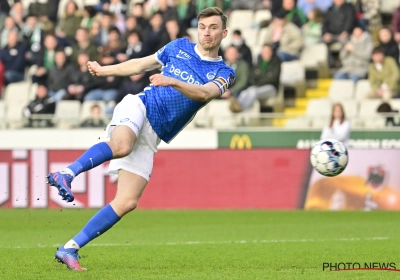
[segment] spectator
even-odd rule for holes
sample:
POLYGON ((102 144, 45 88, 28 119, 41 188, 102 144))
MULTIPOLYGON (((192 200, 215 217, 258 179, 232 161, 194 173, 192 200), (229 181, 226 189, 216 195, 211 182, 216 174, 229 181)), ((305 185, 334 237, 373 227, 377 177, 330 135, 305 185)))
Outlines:
POLYGON ((65 13, 61 17, 59 21, 59 25, 56 31, 56 35, 61 38, 65 39, 67 45, 71 45, 75 36, 77 29, 80 27, 83 16, 82 11, 78 10, 78 6, 74 1, 70 0, 65 7, 65 13))
POLYGON ((372 57, 372 62, 369 67, 368 77, 372 90, 371 97, 377 97, 381 98, 385 101, 387 101, 393 96, 397 95, 398 91, 399 69, 395 60, 391 57, 386 57, 383 50, 378 47, 373 50, 372 57))
POLYGON ((236 75, 236 79, 234 85, 222 95, 223 98, 227 98, 232 96, 236 98, 238 97, 240 93, 244 88, 248 86, 249 80, 249 75, 250 69, 248 65, 244 60, 239 58, 239 52, 236 46, 229 46, 225 51, 224 58, 225 56, 225 63, 229 66, 235 71, 236 75))
POLYGON ((232 45, 234 45, 238 50, 240 54, 242 59, 248 64, 249 68, 251 68, 253 64, 253 62, 252 53, 250 49, 247 45, 245 41, 242 36, 242 34, 240 30, 234 30, 232 38, 232 45))
POLYGON ((8 15, 11 9, 10 4, 9 6, 8 0, 0 0, 0 13, 2 14, 6 14, 8 15))
POLYGON ((230 111, 237 113, 251 108, 256 100, 261 100, 276 96, 278 91, 280 78, 281 65, 281 61, 274 53, 272 46, 266 44, 262 48, 261 53, 261 57, 258 62, 253 68, 250 78, 250 84, 253 85, 244 90, 239 94, 238 98, 230 97, 230 111))
POLYGON ((322 29, 323 15, 321 11, 317 9, 313 9, 308 13, 308 17, 309 21, 302 27, 302 31, 304 39, 304 42, 305 46, 310 46, 316 44, 321 41, 322 33, 322 29))
POLYGON ((124 53, 117 54, 116 58, 118 62, 122 62, 131 59, 139 58, 143 57, 147 55, 147 53, 143 45, 140 33, 138 31, 134 30, 127 35, 127 40, 128 44, 124 53))
POLYGON ((121 35, 119 30, 115 27, 112 27, 109 31, 109 43, 99 48, 99 55, 98 59, 101 64, 106 65, 111 65, 117 63, 117 56, 118 54, 122 54, 124 52, 125 48, 124 44, 122 43, 120 39, 121 35))
POLYGON ((134 76, 124 77, 118 91, 118 94, 115 100, 118 104, 126 95, 131 94, 135 95, 143 91, 143 90, 149 83, 148 75, 144 73, 141 74, 135 75, 134 76))
POLYGON ((87 64, 89 60, 89 55, 86 53, 80 53, 77 60, 78 62, 78 66, 75 66, 72 71, 69 72, 67 92, 63 97, 63 100, 74 100, 83 101, 84 96, 91 90, 97 86, 97 81, 98 77, 93 77, 90 73, 87 68, 87 64))
POLYGON ((173 19, 169 20, 165 23, 166 32, 163 33, 162 36, 161 40, 160 45, 165 45, 174 40, 181 37, 179 25, 177 20, 173 19))
POLYGON ((291 22, 295 24, 296 26, 300 28, 306 23, 307 23, 307 17, 305 13, 300 9, 296 7, 296 1, 298 0, 283 0, 282 2, 282 6, 286 14, 286 19, 291 22))
POLYGON ((18 82, 24 80, 25 61, 26 51, 24 44, 18 41, 18 33, 12 29, 8 34, 8 41, 7 46, 0 50, 0 60, 4 67, 5 84, 13 83, 18 82))
POLYGON ((379 113, 385 116, 386 118, 385 126, 400 126, 400 123, 398 119, 396 121, 395 118, 392 116, 388 114, 399 113, 399 111, 397 110, 393 110, 391 106, 388 102, 384 102, 380 104, 377 109, 377 113, 379 113))
POLYGON ((88 54, 91 61, 96 60, 98 56, 98 52, 96 46, 90 41, 88 30, 83 28, 78 28, 76 32, 75 38, 76 42, 73 46, 72 48, 71 61, 76 64, 77 64, 77 58, 79 53, 84 52, 88 54))
POLYGON ((96 46, 99 46, 98 42, 96 40, 97 37, 99 36, 101 27, 99 21, 94 21, 93 20, 92 25, 89 31, 89 36, 90 40, 94 42, 96 46))
POLYGON ((39 127, 49 127, 53 126, 50 118, 44 117, 41 119, 37 117, 33 118, 32 119, 32 115, 51 115, 55 113, 56 103, 55 105, 55 100, 48 95, 48 90, 46 86, 41 83, 38 87, 36 94, 35 99, 30 102, 27 107, 23 111, 24 118, 28 118, 28 127, 33 127, 33 123, 37 123, 39 127))
POLYGON ((346 146, 347 146, 350 136, 351 129, 350 122, 346 119, 345 112, 341 103, 335 103, 332 108, 332 113, 330 121, 323 129, 321 137, 321 140, 333 138, 341 142, 346 146))
POLYGON ((377 42, 377 35, 378 31, 382 26, 380 10, 380 0, 356 0, 355 3, 356 17, 360 26, 365 30, 369 30, 371 33, 375 42, 377 42))
POLYGON ((324 13, 331 7, 333 3, 332 0, 298 0, 297 3, 297 7, 302 10, 305 15, 307 15, 313 10, 317 9, 324 13))
POLYGON ((69 78, 73 70, 73 66, 68 63, 66 55, 63 50, 57 50, 55 56, 55 67, 49 70, 47 81, 47 84, 49 92, 49 96, 53 98, 57 102, 63 99, 63 97, 67 92, 67 88, 69 84, 69 78))
POLYGON ((379 46, 384 52, 385 56, 387 56, 391 57, 395 60, 397 64, 399 64, 400 58, 399 46, 398 45, 394 39, 393 34, 391 30, 387 28, 383 28, 379 30, 379 35, 378 33, 379 39, 379 46))
POLYGON ((22 30, 22 38, 24 43, 27 50, 27 61, 28 65, 37 64, 38 55, 42 47, 45 35, 41 28, 38 18, 35 16, 31 15, 27 17, 27 18, 22 30))
POLYGON ((105 11, 106 10, 110 11, 109 12, 114 14, 118 16, 121 15, 123 16, 126 13, 127 9, 127 5, 125 4, 120 0, 110 0, 110 2, 108 6, 103 7, 103 9, 106 7, 105 11))
POLYGON ((158 49, 162 47, 161 44, 161 37, 164 31, 163 24, 163 18, 161 12, 157 12, 152 15, 152 16, 150 20, 150 26, 145 33, 146 35, 145 46, 148 50, 149 53, 155 53, 158 49))
POLYGON ((55 63, 55 54, 58 44, 56 37, 52 34, 46 34, 44 41, 44 46, 38 55, 38 59, 37 64, 38 68, 35 72, 32 78, 32 82, 35 83, 45 84, 47 78, 47 74, 50 69, 54 67, 55 63))
POLYGON ((195 3, 200 1, 192 0, 188 0, 186 1, 179 1, 176 6, 179 19, 180 27, 181 30, 185 30, 191 27, 197 27, 197 16, 196 11, 197 3, 195 3))
POLYGON ((21 2, 15 2, 11 9, 10 14, 10 15, 13 19, 18 30, 20 30, 23 28, 24 24, 24 10, 21 2))
POLYGON ((142 31, 140 26, 138 24, 136 17, 132 16, 130 16, 126 18, 125 23, 125 39, 127 39, 127 34, 128 34, 133 31, 136 30, 140 32, 142 31))
POLYGON ((179 19, 177 10, 171 1, 169 5, 168 0, 158 0, 158 11, 162 13, 163 18, 163 22, 165 23, 170 20, 174 20, 178 21, 179 19))
POLYGON ((280 12, 273 20, 269 26, 268 25, 264 43, 271 44, 276 51, 278 56, 282 62, 295 60, 299 58, 300 50, 303 44, 303 39, 301 35, 301 31, 296 25, 286 20, 284 12, 280 12))
POLYGON ((392 19, 392 29, 394 33, 394 38, 397 43, 400 44, 400 7, 399 7, 393 12, 392 19))
POLYGON ((84 120, 80 125, 80 127, 87 128, 91 127, 92 128, 106 127, 107 125, 104 121, 102 117, 101 109, 99 105, 96 104, 92 106, 90 112, 90 117, 84 120))
POLYGON ((370 35, 367 31, 363 31, 362 27, 356 27, 353 31, 352 35, 348 43, 346 43, 340 53, 340 58, 342 66, 334 76, 334 79, 352 79, 356 84, 358 80, 366 77, 368 71, 368 67, 370 60, 372 51, 374 47, 372 39, 370 35))
POLYGON ((350 3, 346 3, 346 0, 333 0, 334 3, 327 11, 323 25, 323 41, 327 44, 332 44, 336 42, 344 43, 348 39, 354 28, 356 24, 356 18, 354 6, 350 3))
POLYGON ((4 27, 2 31, 1 30, 0 41, 0 47, 1 49, 7 46, 7 44, 8 34, 12 31, 14 31, 18 33, 19 31, 12 17, 9 16, 5 18, 4 27))
POLYGON ((94 39, 97 45, 98 46, 102 46, 108 44, 108 37, 109 31, 114 24, 115 19, 113 15, 110 13, 106 11, 104 11, 101 17, 99 33, 96 35, 94 39))
POLYGON ((145 18, 144 17, 144 12, 143 3, 135 3, 135 4, 132 9, 131 15, 135 17, 137 19, 137 23, 140 28, 138 29, 142 30, 146 30, 149 26, 149 23, 147 19, 145 18))
MULTIPOLYGON (((254 11, 258 9, 262 1, 263 0, 254 0, 250 1, 246 0, 232 0, 231 3, 231 8, 234 10, 243 10, 241 9, 248 10, 254 10, 254 11)), ((206 1, 200 1, 204 3, 206 1)), ((218 2, 222 2, 224 1, 220 1, 218 2)), ((205 8, 207 7, 202 6, 205 8)), ((219 1, 214 1, 217 2, 219 1)))
POLYGON ((89 30, 91 27, 95 19, 94 19, 97 13, 96 9, 92 6, 84 6, 82 21, 81 22, 80 27, 89 30))
POLYGON ((95 89, 93 89, 86 94, 83 101, 102 101, 106 102, 106 111, 105 109, 106 114, 112 114, 113 111, 116 104, 116 100, 118 93, 118 88, 119 88, 123 78, 118 76, 110 76, 106 77, 96 77, 98 81, 95 89))

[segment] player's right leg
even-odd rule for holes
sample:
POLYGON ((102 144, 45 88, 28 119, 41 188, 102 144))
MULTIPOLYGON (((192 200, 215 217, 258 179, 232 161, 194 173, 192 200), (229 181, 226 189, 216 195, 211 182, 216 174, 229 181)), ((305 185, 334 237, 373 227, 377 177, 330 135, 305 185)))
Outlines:
POLYGON ((127 126, 122 125, 117 127, 113 131, 110 142, 101 142, 92 146, 74 162, 65 169, 52 173, 47 176, 49 184, 57 188, 59 194, 63 200, 70 202, 74 200, 74 196, 71 190, 71 183, 74 178, 81 173, 89 170, 109 160, 124 157, 131 153, 133 149, 136 140, 136 136, 132 129, 127 126))
POLYGON ((78 250, 108 230, 120 220, 123 216, 136 208, 140 198, 146 186, 148 181, 143 177, 128 171, 121 169, 118 172, 118 185, 116 195, 113 201, 98 212, 90 219, 83 229, 64 245, 59 248, 56 253, 55 259, 62 263, 66 264, 69 269, 76 270, 87 270, 81 267, 78 260, 78 250))
POLYGON ((110 124, 107 128, 107 133, 112 135, 110 142, 101 142, 91 147, 68 167, 58 172, 51 173, 47 176, 49 184, 57 188, 59 194, 63 200, 70 202, 74 200, 74 196, 71 190, 71 183, 74 178, 81 173, 89 170, 109 160, 114 159, 123 158, 131 153, 144 121, 146 115, 144 106, 141 100, 137 97, 132 95, 127 95, 115 108, 113 116, 110 124))

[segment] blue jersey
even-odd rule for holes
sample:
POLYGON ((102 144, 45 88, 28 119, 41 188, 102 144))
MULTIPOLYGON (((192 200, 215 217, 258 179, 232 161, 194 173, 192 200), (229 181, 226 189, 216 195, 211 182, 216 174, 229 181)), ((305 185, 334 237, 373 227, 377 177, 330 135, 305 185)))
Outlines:
MULTIPOLYGON (((169 77, 175 78, 181 81, 198 85, 203 85, 210 82, 216 83, 220 87, 221 95, 234 83, 235 77, 234 70, 226 65, 221 58, 211 58, 202 56, 198 50, 196 45, 185 38, 174 40, 159 50, 156 54, 156 59, 162 66, 162 74, 169 77)), ((146 108, 148 120, 159 138, 168 143, 193 119, 198 110, 207 104, 190 99, 172 87, 154 87, 151 83, 139 96, 142 100, 146 108)))

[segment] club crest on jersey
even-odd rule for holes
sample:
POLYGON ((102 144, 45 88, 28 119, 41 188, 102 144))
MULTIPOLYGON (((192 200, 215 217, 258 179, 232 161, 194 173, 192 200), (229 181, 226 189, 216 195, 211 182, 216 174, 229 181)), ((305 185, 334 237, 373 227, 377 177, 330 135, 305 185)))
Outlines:
POLYGON ((181 50, 179 50, 179 52, 176 56, 177 58, 186 59, 191 59, 191 56, 185 52, 181 50))
POLYGON ((216 73, 209 72, 209 73, 206 74, 206 75, 209 81, 210 80, 211 80, 215 78, 216 74, 216 73))

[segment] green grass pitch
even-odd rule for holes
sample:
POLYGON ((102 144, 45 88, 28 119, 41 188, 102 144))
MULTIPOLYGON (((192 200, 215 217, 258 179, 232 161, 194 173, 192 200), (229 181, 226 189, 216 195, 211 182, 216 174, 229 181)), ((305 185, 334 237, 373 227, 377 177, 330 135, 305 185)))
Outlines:
POLYGON ((400 279, 400 273, 384 271, 351 271, 329 272, 322 270, 322 262, 396 262, 396 268, 400 270, 400 212, 317 212, 295 211, 136 211, 128 215, 109 231, 81 250, 81 265, 89 270, 82 272, 70 271, 64 266, 53 260, 56 247, 72 237, 96 211, 92 210, 28 210, 24 209, 14 210, 2 209, 0 213, 0 279, 266 279, 400 279))

